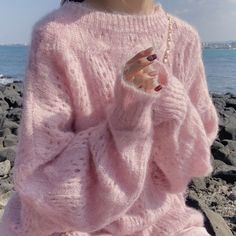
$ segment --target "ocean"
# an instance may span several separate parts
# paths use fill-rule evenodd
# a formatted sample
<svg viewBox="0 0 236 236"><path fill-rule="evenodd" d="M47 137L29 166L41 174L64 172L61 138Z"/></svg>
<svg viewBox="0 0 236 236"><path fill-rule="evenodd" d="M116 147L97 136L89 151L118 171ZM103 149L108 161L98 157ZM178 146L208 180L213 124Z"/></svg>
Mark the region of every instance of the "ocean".
<svg viewBox="0 0 236 236"><path fill-rule="evenodd" d="M229 92L236 94L236 50L222 49L203 49L203 59L205 67L206 74L208 86L210 92L221 93L219 94ZM10 79L1 79L1 77L6 76L13 77L14 80L24 80L24 76L28 50L28 46L20 45L0 45L0 83L6 84Z"/></svg>

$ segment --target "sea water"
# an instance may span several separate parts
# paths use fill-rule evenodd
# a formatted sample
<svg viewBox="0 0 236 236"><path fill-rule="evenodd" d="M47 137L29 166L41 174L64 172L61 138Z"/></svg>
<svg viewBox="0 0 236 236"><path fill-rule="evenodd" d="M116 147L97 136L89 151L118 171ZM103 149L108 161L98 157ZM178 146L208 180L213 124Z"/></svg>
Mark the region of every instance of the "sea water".
<svg viewBox="0 0 236 236"><path fill-rule="evenodd" d="M230 92L236 94L236 50L224 49L203 49L203 58L208 86L210 92L223 93ZM24 80L26 63L27 63L28 51L28 46L20 45L9 45L3 46L3 44L0 48L0 83L6 83L9 79L2 80L1 78L6 76L13 77L14 80Z"/></svg>

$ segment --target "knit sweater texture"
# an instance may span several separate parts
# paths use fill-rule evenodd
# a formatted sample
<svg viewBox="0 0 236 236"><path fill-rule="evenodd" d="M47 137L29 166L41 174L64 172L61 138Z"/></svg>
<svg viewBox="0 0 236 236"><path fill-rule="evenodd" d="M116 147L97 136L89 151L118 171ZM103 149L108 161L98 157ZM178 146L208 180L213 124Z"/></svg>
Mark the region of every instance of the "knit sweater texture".
<svg viewBox="0 0 236 236"><path fill-rule="evenodd" d="M110 235L151 236L202 236L209 235L204 227L204 218L201 212L185 204L186 190L192 178L207 176L213 171L210 147L217 136L219 122L218 115L208 89L202 55L201 41L198 31L190 24L166 11L159 2L151 14L126 14L102 11L77 2L67 2L61 7L53 10L36 22L32 29L30 46L24 84L22 119L20 123L13 176L14 182L14 189L5 208L0 229L0 236L106 236ZM124 63L138 52L154 45L159 60L154 65L158 68L166 68L167 85L153 95L134 87L123 79ZM163 57L167 46L168 14L173 18L172 39L169 54L168 63L163 63Z"/></svg>

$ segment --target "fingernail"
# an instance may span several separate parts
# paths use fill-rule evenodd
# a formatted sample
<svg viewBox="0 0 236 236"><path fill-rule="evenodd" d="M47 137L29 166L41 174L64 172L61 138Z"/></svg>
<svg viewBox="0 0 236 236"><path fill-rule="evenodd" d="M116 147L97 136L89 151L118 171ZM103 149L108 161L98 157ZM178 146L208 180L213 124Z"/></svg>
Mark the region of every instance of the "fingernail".
<svg viewBox="0 0 236 236"><path fill-rule="evenodd" d="M160 73L157 71L152 71L148 73L148 75L153 76L158 75Z"/></svg>
<svg viewBox="0 0 236 236"><path fill-rule="evenodd" d="M151 47L147 49L143 52L145 52L153 50L153 47Z"/></svg>
<svg viewBox="0 0 236 236"><path fill-rule="evenodd" d="M149 61L152 61L156 59L157 57L157 55L155 54L153 54L147 57L148 62Z"/></svg>
<svg viewBox="0 0 236 236"><path fill-rule="evenodd" d="M157 87L156 86L154 90L157 91L161 90L162 88L161 84L160 86L159 84Z"/></svg>

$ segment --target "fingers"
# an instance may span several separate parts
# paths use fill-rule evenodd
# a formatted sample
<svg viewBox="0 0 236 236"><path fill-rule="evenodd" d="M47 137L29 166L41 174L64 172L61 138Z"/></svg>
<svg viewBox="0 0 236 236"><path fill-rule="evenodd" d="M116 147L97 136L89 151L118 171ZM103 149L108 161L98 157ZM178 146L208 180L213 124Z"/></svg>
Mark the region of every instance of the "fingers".
<svg viewBox="0 0 236 236"><path fill-rule="evenodd" d="M148 92L154 89L158 83L157 80L157 78L153 77L145 77L142 75L137 75L133 78L132 82L137 88L141 88L145 91Z"/></svg>
<svg viewBox="0 0 236 236"><path fill-rule="evenodd" d="M151 77L149 76L154 76L159 74L158 70L154 70L152 66L152 65L153 64L149 65L140 70L136 73L137 76L141 76L140 75L148 77L148 76Z"/></svg>
<svg viewBox="0 0 236 236"><path fill-rule="evenodd" d="M157 54L153 54L153 47L151 47L138 53L126 63L124 71L124 74L127 80L130 81L134 75L140 71L148 71L143 69L147 66L153 63L153 61L155 59L156 55ZM147 57L153 55L155 55L155 56L153 60L152 61L147 60Z"/></svg>
<svg viewBox="0 0 236 236"><path fill-rule="evenodd" d="M134 62L135 61L142 57L150 55L150 53L154 52L153 51L153 47L151 47L149 48L144 50L138 53L126 63L127 65Z"/></svg>
<svg viewBox="0 0 236 236"><path fill-rule="evenodd" d="M147 72L147 75L151 76L155 76L159 74L159 72L157 71L150 71L152 72Z"/></svg>
<svg viewBox="0 0 236 236"><path fill-rule="evenodd" d="M153 52L153 48L151 47L147 49L138 53L126 63L125 67L124 74L126 80L131 82L134 86L145 91L149 93L154 93L162 89L162 85L165 85L167 82L167 74L166 69L163 64L158 62L157 60L157 64L152 62L157 58L155 53L154 55ZM153 60L150 61L146 59L149 56L153 57Z"/></svg>
<svg viewBox="0 0 236 236"><path fill-rule="evenodd" d="M147 70L149 69L144 67L147 67L152 64L153 64L154 61L148 61L146 57L142 57L140 58L132 63L131 63L127 65L126 63L125 76L128 81L130 81L131 80L133 76L142 70L148 71Z"/></svg>

